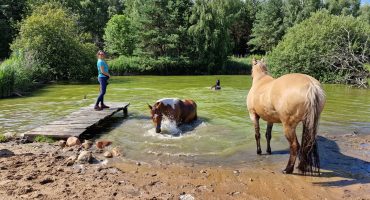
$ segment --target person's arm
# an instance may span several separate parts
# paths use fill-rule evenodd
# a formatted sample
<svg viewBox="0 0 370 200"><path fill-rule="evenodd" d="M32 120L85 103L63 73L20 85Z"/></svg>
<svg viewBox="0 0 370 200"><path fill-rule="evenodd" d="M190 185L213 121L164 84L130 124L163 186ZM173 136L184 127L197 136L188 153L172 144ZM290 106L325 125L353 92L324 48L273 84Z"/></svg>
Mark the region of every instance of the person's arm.
<svg viewBox="0 0 370 200"><path fill-rule="evenodd" d="M109 77L110 77L110 74L104 71L104 66L102 65L101 64L100 69L101 73L106 76Z"/></svg>

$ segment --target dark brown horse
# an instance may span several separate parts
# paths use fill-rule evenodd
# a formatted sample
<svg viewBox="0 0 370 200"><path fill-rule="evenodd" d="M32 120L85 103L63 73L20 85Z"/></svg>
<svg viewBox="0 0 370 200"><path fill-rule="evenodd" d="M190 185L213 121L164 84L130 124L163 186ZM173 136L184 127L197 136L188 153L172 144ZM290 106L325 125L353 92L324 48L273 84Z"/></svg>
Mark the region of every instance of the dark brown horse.
<svg viewBox="0 0 370 200"><path fill-rule="evenodd" d="M316 140L319 118L325 103L325 94L319 82L312 77L304 74L288 74L275 79L268 74L266 64L262 61L257 61L253 58L252 76L253 82L247 97L247 103L248 111L255 127L255 137L257 145L257 154L261 154L260 139L260 134L259 119L261 118L267 122L266 138L267 142L267 153L271 155L270 139L271 141L271 131L274 123L282 123L285 135L290 145L290 157L287 166L283 172L289 174L293 172L296 158L299 151L299 157L300 161L298 168L302 173L311 172L319 172L320 165L319 160L318 148ZM296 127L301 121L303 124L303 129L301 145L299 145L296 134Z"/></svg>
<svg viewBox="0 0 370 200"><path fill-rule="evenodd" d="M175 121L177 125L184 123L189 123L197 119L197 107L196 103L192 100L187 100L189 99L182 100L175 98L164 98L166 99L161 99L159 100L152 106L148 104L151 113L151 117L156 128L156 133L160 133L161 131L161 123L163 116L163 115L167 117L172 121Z"/></svg>

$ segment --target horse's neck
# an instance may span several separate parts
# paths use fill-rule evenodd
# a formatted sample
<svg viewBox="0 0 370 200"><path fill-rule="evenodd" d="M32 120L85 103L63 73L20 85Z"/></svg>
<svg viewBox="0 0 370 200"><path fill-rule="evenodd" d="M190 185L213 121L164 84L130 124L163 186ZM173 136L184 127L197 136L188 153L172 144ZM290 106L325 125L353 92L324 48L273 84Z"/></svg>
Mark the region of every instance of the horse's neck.
<svg viewBox="0 0 370 200"><path fill-rule="evenodd" d="M260 73L253 77L253 81L252 85L257 85L266 83L274 80L274 78L273 78L269 75L264 73Z"/></svg>

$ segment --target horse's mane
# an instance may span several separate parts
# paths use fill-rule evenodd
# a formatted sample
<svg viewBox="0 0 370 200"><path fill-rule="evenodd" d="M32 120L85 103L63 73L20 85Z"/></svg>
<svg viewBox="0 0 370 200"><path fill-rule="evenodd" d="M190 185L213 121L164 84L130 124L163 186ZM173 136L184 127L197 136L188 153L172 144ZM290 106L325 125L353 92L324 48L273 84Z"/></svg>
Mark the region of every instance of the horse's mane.
<svg viewBox="0 0 370 200"><path fill-rule="evenodd" d="M268 70L266 65L267 64L262 61L257 61L257 62L253 67L252 75L253 77L253 73L259 73L257 74L262 73L268 75L269 75Z"/></svg>

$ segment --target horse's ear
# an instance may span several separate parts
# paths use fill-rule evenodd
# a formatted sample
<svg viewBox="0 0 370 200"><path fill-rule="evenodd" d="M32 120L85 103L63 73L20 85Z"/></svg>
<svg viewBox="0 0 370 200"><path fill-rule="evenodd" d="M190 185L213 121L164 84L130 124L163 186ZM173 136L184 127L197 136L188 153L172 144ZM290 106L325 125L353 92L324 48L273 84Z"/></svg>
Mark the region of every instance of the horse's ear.
<svg viewBox="0 0 370 200"><path fill-rule="evenodd" d="M252 61L252 65L256 65L257 64L257 60L253 57Z"/></svg>
<svg viewBox="0 0 370 200"><path fill-rule="evenodd" d="M152 107L149 103L148 106L150 109L151 111L152 109Z"/></svg>

